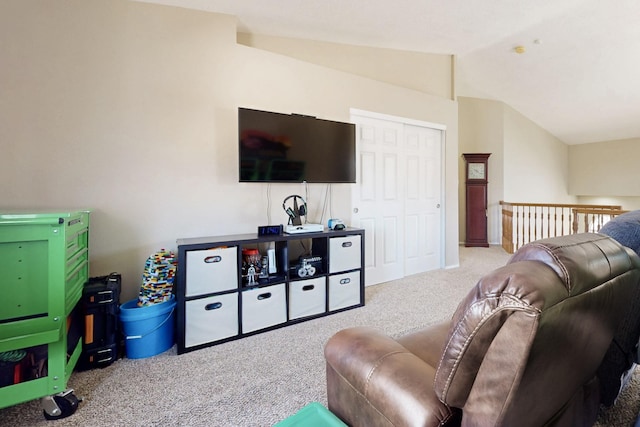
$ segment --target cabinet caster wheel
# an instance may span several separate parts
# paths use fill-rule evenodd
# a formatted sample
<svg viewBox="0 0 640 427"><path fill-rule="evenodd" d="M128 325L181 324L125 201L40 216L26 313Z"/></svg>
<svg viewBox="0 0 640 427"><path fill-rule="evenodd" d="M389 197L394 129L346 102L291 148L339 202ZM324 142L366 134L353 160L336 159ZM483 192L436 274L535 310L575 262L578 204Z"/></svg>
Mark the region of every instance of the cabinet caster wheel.
<svg viewBox="0 0 640 427"><path fill-rule="evenodd" d="M56 395L44 397L42 400L43 412L45 419L52 420L64 418L74 414L79 404L79 400L73 392L72 388Z"/></svg>

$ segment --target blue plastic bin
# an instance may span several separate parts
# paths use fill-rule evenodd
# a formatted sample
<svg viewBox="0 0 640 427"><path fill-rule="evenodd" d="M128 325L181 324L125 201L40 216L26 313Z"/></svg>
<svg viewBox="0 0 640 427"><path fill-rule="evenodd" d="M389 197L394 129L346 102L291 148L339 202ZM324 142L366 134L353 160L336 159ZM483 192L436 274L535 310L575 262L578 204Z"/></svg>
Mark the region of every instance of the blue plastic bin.
<svg viewBox="0 0 640 427"><path fill-rule="evenodd" d="M138 299L128 301L120 306L120 317L125 338L126 358L136 359L150 357L161 353L172 347L175 341L174 332L176 302L173 294L170 300L160 303L141 307L137 305Z"/></svg>

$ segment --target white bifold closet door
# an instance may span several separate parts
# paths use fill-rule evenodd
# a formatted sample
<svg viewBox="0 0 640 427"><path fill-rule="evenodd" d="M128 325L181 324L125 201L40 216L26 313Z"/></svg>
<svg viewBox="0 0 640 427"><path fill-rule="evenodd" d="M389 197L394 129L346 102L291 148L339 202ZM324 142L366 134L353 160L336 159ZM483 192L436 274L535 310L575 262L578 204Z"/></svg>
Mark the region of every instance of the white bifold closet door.
<svg viewBox="0 0 640 427"><path fill-rule="evenodd" d="M365 285L371 285L442 267L444 210L442 206L443 192L443 153L445 137L444 127L400 118L358 112L352 114L352 120L356 125L357 177L352 196L352 210L351 225L365 229Z"/></svg>

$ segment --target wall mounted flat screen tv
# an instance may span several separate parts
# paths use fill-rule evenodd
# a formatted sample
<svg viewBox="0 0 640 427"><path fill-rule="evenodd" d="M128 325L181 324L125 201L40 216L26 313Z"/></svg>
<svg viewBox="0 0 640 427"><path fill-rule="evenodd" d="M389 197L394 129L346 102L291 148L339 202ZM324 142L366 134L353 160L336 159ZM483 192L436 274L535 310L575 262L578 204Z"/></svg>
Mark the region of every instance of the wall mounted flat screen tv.
<svg viewBox="0 0 640 427"><path fill-rule="evenodd" d="M309 116L271 112L244 108L238 109L239 140L239 181L243 182L322 183L355 183L355 124L320 119Z"/></svg>

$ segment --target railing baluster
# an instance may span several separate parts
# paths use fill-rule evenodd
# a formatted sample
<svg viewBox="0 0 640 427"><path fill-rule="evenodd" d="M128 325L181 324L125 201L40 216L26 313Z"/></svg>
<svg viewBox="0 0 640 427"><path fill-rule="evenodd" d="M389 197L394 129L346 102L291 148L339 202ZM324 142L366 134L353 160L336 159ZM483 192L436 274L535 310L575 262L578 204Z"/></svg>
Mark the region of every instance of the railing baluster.
<svg viewBox="0 0 640 427"><path fill-rule="evenodd" d="M502 209L502 245L508 253L512 253L529 242L543 238L553 237L581 232L597 232L609 220L625 212L620 205L595 205L539 203L512 203L501 201ZM584 230L580 229L581 215L584 215Z"/></svg>
<svg viewBox="0 0 640 427"><path fill-rule="evenodd" d="M551 224L550 215L550 210L547 206L546 211L546 217L547 233L547 237L550 237L550 228Z"/></svg>
<svg viewBox="0 0 640 427"><path fill-rule="evenodd" d="M518 225L522 222L520 220L520 216L521 210L520 212L520 207L516 206L516 222L515 226L516 232L515 246L514 251L518 249L519 248L520 234L520 225Z"/></svg>
<svg viewBox="0 0 640 427"><path fill-rule="evenodd" d="M528 239L529 241L532 240L531 237L532 233L531 229L532 231L531 225L532 227L531 214L531 206L527 207L529 215L528 218L529 230Z"/></svg>

